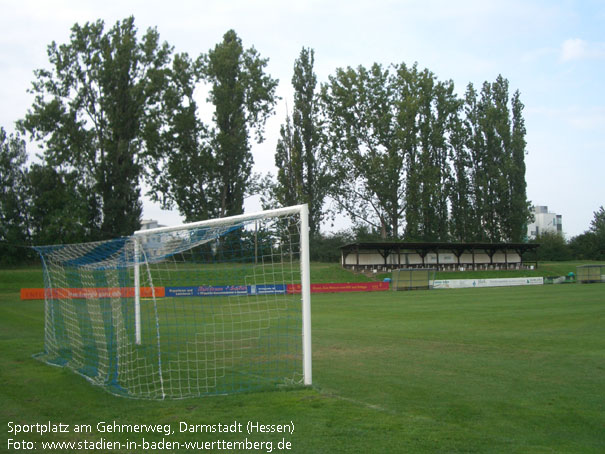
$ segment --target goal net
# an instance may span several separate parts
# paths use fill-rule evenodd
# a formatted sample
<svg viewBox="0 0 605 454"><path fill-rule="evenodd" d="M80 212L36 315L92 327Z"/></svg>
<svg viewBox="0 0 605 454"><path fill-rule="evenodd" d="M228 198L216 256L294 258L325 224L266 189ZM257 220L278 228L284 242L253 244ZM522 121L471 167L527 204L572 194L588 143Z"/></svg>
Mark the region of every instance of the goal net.
<svg viewBox="0 0 605 454"><path fill-rule="evenodd" d="M592 264L590 265L585 265L577 266L576 272L576 276L577 282L581 284L588 283L596 283L605 282L605 264Z"/></svg>
<svg viewBox="0 0 605 454"><path fill-rule="evenodd" d="M169 227L139 231L130 237L94 243L36 247L42 259L45 284L45 334L44 351L40 356L46 363L67 367L114 394L147 399L181 398L265 389L298 384L311 385L310 293L307 205Z"/></svg>

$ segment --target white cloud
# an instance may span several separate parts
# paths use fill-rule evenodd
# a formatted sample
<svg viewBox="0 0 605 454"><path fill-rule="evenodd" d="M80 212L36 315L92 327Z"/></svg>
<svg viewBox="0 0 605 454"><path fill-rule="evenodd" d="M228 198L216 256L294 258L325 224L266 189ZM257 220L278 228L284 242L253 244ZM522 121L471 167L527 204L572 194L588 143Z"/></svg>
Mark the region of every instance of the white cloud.
<svg viewBox="0 0 605 454"><path fill-rule="evenodd" d="M560 60L564 62L575 60L596 59L605 58L605 43L601 42L589 42L579 38L573 38L565 40L561 47Z"/></svg>
<svg viewBox="0 0 605 454"><path fill-rule="evenodd" d="M599 106L575 105L576 106L544 107L531 107L526 110L526 114L533 119L540 119L552 127L570 133L577 134L582 131L602 132L605 122L605 107Z"/></svg>
<svg viewBox="0 0 605 454"><path fill-rule="evenodd" d="M597 108L588 108L581 111L571 118L569 120L571 125L578 129L585 130L595 130L593 131L601 130L605 124L605 109L601 107Z"/></svg>

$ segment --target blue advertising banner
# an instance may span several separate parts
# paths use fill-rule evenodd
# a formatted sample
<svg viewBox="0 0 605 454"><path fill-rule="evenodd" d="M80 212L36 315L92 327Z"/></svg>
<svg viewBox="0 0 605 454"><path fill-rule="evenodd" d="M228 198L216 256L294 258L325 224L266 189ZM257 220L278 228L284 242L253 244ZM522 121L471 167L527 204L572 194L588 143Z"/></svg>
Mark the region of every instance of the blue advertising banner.
<svg viewBox="0 0 605 454"><path fill-rule="evenodd" d="M286 294L287 286L284 284L264 284L260 285L245 285L223 286L199 286L177 287L165 287L165 297L184 297L207 296L223 296L246 295L263 295Z"/></svg>
<svg viewBox="0 0 605 454"><path fill-rule="evenodd" d="M165 297L187 297L196 296L195 289L196 291L196 287L165 287Z"/></svg>
<svg viewBox="0 0 605 454"><path fill-rule="evenodd" d="M239 286L201 286L197 287L197 296L219 296L240 295L244 295L248 294L248 286L241 285Z"/></svg>
<svg viewBox="0 0 605 454"><path fill-rule="evenodd" d="M286 294L287 286L284 284L263 284L261 285L254 285L248 286L250 295L253 295L258 294L256 295L279 294Z"/></svg>

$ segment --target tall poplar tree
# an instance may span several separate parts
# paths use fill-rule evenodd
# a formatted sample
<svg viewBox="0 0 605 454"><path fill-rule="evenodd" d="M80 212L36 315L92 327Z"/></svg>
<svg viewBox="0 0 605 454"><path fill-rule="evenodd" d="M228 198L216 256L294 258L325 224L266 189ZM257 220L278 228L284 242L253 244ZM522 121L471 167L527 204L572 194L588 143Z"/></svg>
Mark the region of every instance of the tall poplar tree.
<svg viewBox="0 0 605 454"><path fill-rule="evenodd" d="M286 124L282 126L275 156L275 163L278 169L277 182L273 190L277 202L283 206L304 203L309 204L309 225L311 234L318 233L323 214L322 208L328 189L328 178L325 158L322 152L322 129L319 118L319 102L316 90L317 80L313 69L314 63L314 53L312 49L303 48L298 58L295 62L292 83L294 90L294 104L291 118L286 117Z"/></svg>
<svg viewBox="0 0 605 454"><path fill-rule="evenodd" d="M449 160L452 145L449 139L457 116L458 102L453 90L453 82L439 82L433 73L427 70L419 71L416 66L409 68L401 64L398 68L397 85L402 78L410 91L409 96L402 97L400 111L405 111L408 119L402 128L407 128L414 135L407 138L408 169L406 211L406 233L408 238L426 241L446 241L449 235L449 209L448 204L451 172Z"/></svg>
<svg viewBox="0 0 605 454"><path fill-rule="evenodd" d="M264 126L267 118L272 114L276 100L275 92L278 82L265 73L268 59L262 59L254 48L244 49L241 40L232 29L224 34L223 41L201 57L201 70L204 80L210 84L209 101L215 106L212 148L214 152L215 184L218 191L218 216L228 216L243 213L244 198L249 185L253 159L250 149L249 135L254 129L256 142L263 142Z"/></svg>
<svg viewBox="0 0 605 454"><path fill-rule="evenodd" d="M267 208L276 208L280 206L290 206L302 203L301 199L303 179L300 150L295 147L294 138L294 133L291 118L287 113L285 123L280 126L280 136L277 143L275 155L275 164L277 168L277 181L272 181L271 176L263 182L265 187L260 189L270 192L264 196L264 201ZM268 195L269 200L266 199Z"/></svg>
<svg viewBox="0 0 605 454"><path fill-rule="evenodd" d="M530 215L529 206L526 195L525 170L524 158L526 153L525 130L522 114L523 106L520 101L518 92L510 99L508 81L500 75L493 83L485 82L480 93L476 92L472 84L468 85L465 101L467 147L470 157L471 198L473 203L474 225L472 236L469 240L498 242L503 241L520 241L524 238L527 221Z"/></svg>
<svg viewBox="0 0 605 454"><path fill-rule="evenodd" d="M195 89L202 79L200 60L193 61L187 54L177 54L174 58L171 71L166 74L166 85L161 98L161 109L149 124L149 137L153 136L154 145L151 152L146 154L147 182L151 189L148 194L152 200L159 202L164 209L171 209L176 207L187 223L219 216L219 190L217 181L216 158L211 149L212 134L198 116L198 104L194 95Z"/></svg>
<svg viewBox="0 0 605 454"><path fill-rule="evenodd" d="M527 154L525 137L526 131L523 114L524 105L520 100L520 95L519 91L515 91L511 100L512 129L509 176L510 194L509 222L507 228L507 234L509 241L518 242L524 241L527 234L527 225L531 212L530 203L527 198L527 187L525 175L526 174L525 155Z"/></svg>
<svg viewBox="0 0 605 454"><path fill-rule="evenodd" d="M450 138L451 146L451 161L452 171L450 175L449 188L450 211L451 215L449 221L450 226L449 229L451 239L458 242L471 241L474 239L474 216L470 169L471 164L469 151L467 147L467 130L464 126L464 120L460 111L453 120ZM463 101L459 100L459 108L461 109Z"/></svg>

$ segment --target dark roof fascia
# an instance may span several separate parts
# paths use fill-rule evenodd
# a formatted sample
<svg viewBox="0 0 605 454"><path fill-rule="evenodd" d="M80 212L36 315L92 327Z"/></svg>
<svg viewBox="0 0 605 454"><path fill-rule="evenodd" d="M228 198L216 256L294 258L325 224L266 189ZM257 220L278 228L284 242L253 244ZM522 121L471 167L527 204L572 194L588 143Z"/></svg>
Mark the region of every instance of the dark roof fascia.
<svg viewBox="0 0 605 454"><path fill-rule="evenodd" d="M422 249L426 250L445 249L490 249L494 250L515 249L528 250L535 249L541 245L537 243L487 243L481 242L459 243L437 242L361 242L357 243L352 243L341 246L340 249L345 250L368 249Z"/></svg>

